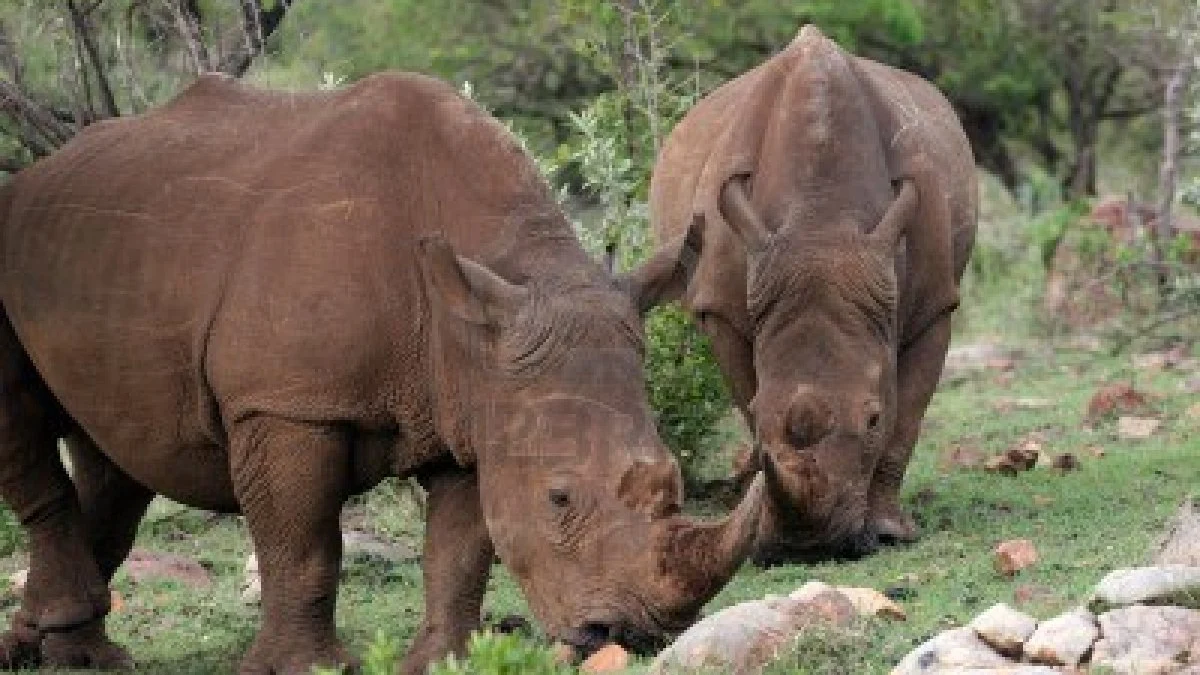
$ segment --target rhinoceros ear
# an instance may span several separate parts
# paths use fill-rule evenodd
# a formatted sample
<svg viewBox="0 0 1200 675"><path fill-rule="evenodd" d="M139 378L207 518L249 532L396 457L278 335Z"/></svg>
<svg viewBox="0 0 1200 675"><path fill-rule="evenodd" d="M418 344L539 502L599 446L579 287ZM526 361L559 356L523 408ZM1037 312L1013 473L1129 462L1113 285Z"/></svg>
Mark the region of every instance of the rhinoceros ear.
<svg viewBox="0 0 1200 675"><path fill-rule="evenodd" d="M771 236L751 202L744 177L734 175L722 187L719 199L719 205L722 216L742 242L748 252L752 253L760 251L767 246Z"/></svg>
<svg viewBox="0 0 1200 675"><path fill-rule="evenodd" d="M426 237L419 242L422 275L432 303L439 303L452 314L470 323L495 325L501 316L514 312L529 292L522 286L510 283L482 265L454 253L450 245L440 237Z"/></svg>
<svg viewBox="0 0 1200 675"><path fill-rule="evenodd" d="M639 313L644 314L655 306L682 297L697 267L703 244L704 219L702 214L695 214L683 238L663 247L638 268L619 277L617 282L630 296Z"/></svg>

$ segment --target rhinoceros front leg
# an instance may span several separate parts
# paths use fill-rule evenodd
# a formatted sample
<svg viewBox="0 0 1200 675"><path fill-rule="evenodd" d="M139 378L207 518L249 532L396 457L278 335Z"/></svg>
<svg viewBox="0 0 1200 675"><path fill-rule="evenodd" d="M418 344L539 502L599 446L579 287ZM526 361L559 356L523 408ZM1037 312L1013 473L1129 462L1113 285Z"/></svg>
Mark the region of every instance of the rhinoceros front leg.
<svg viewBox="0 0 1200 675"><path fill-rule="evenodd" d="M76 490L63 467L57 449L57 437L65 428L65 417L23 351L6 319L0 318L0 493L29 535L30 569L20 608L13 616L11 629L0 638L0 667L10 668L23 663L47 662L50 666L75 665L109 668L130 666L127 654L104 639L96 636L96 627L109 610L109 592L90 549ZM64 639L77 645L86 642L84 650L72 650L68 664L57 660L67 654L53 647ZM49 656L44 650L48 640L51 648Z"/></svg>
<svg viewBox="0 0 1200 675"><path fill-rule="evenodd" d="M896 417L893 430L874 474L869 494L870 506L870 524L884 543L909 542L917 539L918 531L915 521L901 506L899 499L901 485L920 431L921 421L938 383L951 336L950 316L946 315L928 328L898 355L897 372L898 381Z"/></svg>
<svg viewBox="0 0 1200 675"><path fill-rule="evenodd" d="M446 469L421 479L428 493L426 532L424 551L425 616L403 665L405 675L425 674L428 665L451 652L461 652L471 631L478 628L482 601L493 556L493 548L480 507L477 476L473 471Z"/></svg>
<svg viewBox="0 0 1200 675"><path fill-rule="evenodd" d="M245 516L259 561L262 583L262 625L240 668L242 675L308 675L314 666L357 665L335 636L334 618L341 557L340 510L349 490L350 453L348 440L341 429L259 416L238 424L230 435L231 476L240 508Z"/></svg>

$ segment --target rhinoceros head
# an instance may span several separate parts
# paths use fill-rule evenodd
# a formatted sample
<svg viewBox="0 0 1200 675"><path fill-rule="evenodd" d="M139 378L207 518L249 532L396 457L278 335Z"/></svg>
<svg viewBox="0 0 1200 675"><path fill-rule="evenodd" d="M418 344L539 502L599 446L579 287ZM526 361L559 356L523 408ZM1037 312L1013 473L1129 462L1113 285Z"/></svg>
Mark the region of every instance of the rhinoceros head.
<svg viewBox="0 0 1200 675"><path fill-rule="evenodd" d="M894 263L899 239L916 209L917 195L913 182L906 180L879 223L783 223L772 232L764 224L752 204L744 183L736 178L726 183L719 198L722 215L744 244L747 255L746 306L753 325L753 355L757 389L749 406L769 495L756 557L761 562L835 555L856 556L872 551L878 539L867 519L869 485L893 425L896 407L897 285Z"/></svg>
<svg viewBox="0 0 1200 675"><path fill-rule="evenodd" d="M763 482L722 522L699 523L681 515L682 483L678 466L657 435L644 384L640 311L652 305L661 289L676 283L677 265L652 263L624 279L615 279L586 258L568 274L511 282L483 266L454 254L446 244L425 243L422 267L433 304L457 326L457 338L437 338L457 342L456 377L440 376L435 381L452 381L460 413L438 423L461 463L473 463L478 475L483 513L498 556L513 573L547 633L587 651L613 639L635 649L648 648L693 620L700 607L724 584L750 552L758 527Z"/></svg>

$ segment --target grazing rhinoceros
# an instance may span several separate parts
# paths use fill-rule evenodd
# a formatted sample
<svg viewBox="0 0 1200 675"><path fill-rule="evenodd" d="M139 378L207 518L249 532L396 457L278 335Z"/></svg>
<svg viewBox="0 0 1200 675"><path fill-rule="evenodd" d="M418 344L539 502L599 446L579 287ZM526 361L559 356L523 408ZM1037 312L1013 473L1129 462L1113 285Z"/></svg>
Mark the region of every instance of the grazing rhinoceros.
<svg viewBox="0 0 1200 675"><path fill-rule="evenodd" d="M139 519L156 492L193 506L245 514L263 574L263 625L241 666L242 673L307 673L312 664L351 663L334 634L334 612L340 561L339 511L344 500L390 476L416 475L429 492L425 566L426 615L404 667L411 673L461 645L475 625L494 552L511 569L548 634L587 649L610 639L638 648L686 625L749 554L759 522L761 488L720 523L696 523L682 516L679 469L655 432L642 379L640 313L684 278L672 258L617 281L586 255L534 167L500 125L445 85L416 75L376 75L340 92L305 95L259 92L219 77L204 77L171 104L142 116L99 123L0 190L0 301L0 492L29 533L31 568L21 607L0 644L0 661L105 667L127 664L128 655L104 636L108 581L127 554ZM55 445L67 437L75 482L64 472Z"/></svg>
<svg viewBox="0 0 1200 675"><path fill-rule="evenodd" d="M659 242L672 242L693 223L703 227L700 260L682 299L709 337L733 396L753 425L769 493L756 560L765 563L814 555L854 555L872 551L879 537L911 541L916 527L898 503L898 493L924 411L936 386L950 336L950 316L958 301L958 284L972 246L977 216L976 180L970 147L953 110L935 88L917 76L848 54L811 27L805 27L787 48L763 64L718 88L695 106L669 136L656 165L651 188L651 217Z"/></svg>

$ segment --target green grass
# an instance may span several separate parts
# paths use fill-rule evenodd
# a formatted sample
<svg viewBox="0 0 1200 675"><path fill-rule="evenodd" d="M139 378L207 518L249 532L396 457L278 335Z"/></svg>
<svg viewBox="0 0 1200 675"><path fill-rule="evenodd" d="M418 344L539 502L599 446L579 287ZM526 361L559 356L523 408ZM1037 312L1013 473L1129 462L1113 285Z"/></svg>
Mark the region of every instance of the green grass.
<svg viewBox="0 0 1200 675"><path fill-rule="evenodd" d="M1200 486L1200 420L1184 411L1196 400L1179 386L1187 375L1177 371L1136 372L1129 358L1041 348L1019 364L1012 377L989 371L937 394L926 419L922 439L906 484L906 500L923 528L922 541L855 562L742 570L708 609L791 590L812 578L845 585L904 588L912 596L902 602L910 615L906 622L867 621L847 634L819 633L803 638L770 672L829 673L839 672L884 673L917 643L947 626L960 625L995 602L1017 603L1018 588L1034 591L1022 609L1044 618L1085 601L1091 587L1106 571L1143 562L1154 537L1184 495ZM194 591L168 583L133 584L121 573L115 583L126 604L109 622L113 636L131 649L145 673L231 673L257 626L257 609L239 602L242 567L250 546L240 518L216 517L159 500L142 525L138 546L190 555L210 569L216 582L210 591ZM418 562L393 564L356 561L346 566L337 616L343 637L361 654L379 629L407 646L422 613L421 572ZM1001 451L1032 433L1040 434L1046 453L1074 452L1083 468L1066 474L1040 467L1013 477L943 466L939 456L954 443L972 443L990 453ZM1090 429L1083 421L1088 398L1100 385L1125 379L1151 394L1164 426L1143 442L1118 439L1111 418ZM419 549L421 525L418 510L405 490L391 481L352 506L357 523ZM1040 562L1010 580L993 572L991 550L999 541L1029 537L1040 551ZM496 616L528 611L510 576L497 566L484 606ZM1005 398L1052 398L1055 407L1031 410L1006 410ZM0 521L0 542L21 545L10 520ZM6 573L24 564L18 551L0 565ZM6 618L17 602L10 592L3 601ZM1107 455L1095 459L1084 448L1101 445Z"/></svg>

